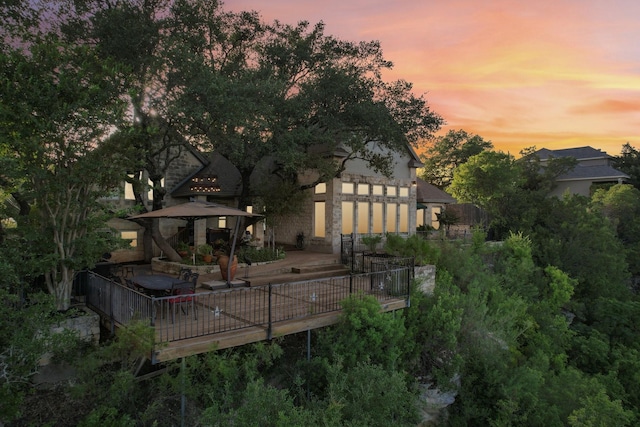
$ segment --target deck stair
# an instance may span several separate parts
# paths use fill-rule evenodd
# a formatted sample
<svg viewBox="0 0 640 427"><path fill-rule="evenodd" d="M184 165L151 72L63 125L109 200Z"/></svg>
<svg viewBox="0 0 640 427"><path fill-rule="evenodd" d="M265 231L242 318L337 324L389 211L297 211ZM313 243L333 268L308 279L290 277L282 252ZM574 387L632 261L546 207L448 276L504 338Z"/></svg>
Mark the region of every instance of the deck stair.
<svg viewBox="0 0 640 427"><path fill-rule="evenodd" d="M283 260L272 263L262 263L249 266L245 264L239 264L236 275L231 287L261 286L271 284L287 283L329 277L344 276L350 274L350 269L341 264L339 256L324 254L306 254L306 256L288 257ZM218 277L205 277L200 283L204 289L213 290L226 288L227 284Z"/></svg>

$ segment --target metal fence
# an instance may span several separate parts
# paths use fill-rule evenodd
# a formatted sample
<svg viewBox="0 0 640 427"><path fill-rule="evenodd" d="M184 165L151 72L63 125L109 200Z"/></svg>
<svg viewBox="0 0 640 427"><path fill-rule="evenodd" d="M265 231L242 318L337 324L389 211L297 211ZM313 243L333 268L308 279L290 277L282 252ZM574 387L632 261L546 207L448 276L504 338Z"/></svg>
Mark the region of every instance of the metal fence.
<svg viewBox="0 0 640 427"><path fill-rule="evenodd" d="M402 266L379 263L372 266L376 271L345 276L279 284L205 292L181 296L152 297L93 273L89 273L86 300L87 304L110 319L112 325L119 324L125 325L134 320L147 319L156 332L156 343L163 343L254 327L264 328L270 338L273 324L341 310L341 301L352 295L372 295L382 304L389 300L406 299L408 304L410 296L410 283L413 276L413 266Z"/></svg>

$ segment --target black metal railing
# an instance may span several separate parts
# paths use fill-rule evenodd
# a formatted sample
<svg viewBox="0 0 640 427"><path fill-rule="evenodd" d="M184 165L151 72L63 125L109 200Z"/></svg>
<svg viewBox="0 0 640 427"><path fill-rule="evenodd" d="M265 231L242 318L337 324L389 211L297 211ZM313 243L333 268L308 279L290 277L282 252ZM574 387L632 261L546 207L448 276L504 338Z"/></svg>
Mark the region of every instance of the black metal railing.
<svg viewBox="0 0 640 427"><path fill-rule="evenodd" d="M254 327L263 327L269 339L273 324L341 310L341 301L352 295L372 295L382 304L391 300L406 299L408 306L410 297L410 284L413 277L413 265L372 263L374 271L360 274L246 288L237 288L178 296L152 297L91 272L88 276L86 301L88 305L109 318L114 329L115 324L125 325L134 320L147 319L156 332L156 344Z"/></svg>

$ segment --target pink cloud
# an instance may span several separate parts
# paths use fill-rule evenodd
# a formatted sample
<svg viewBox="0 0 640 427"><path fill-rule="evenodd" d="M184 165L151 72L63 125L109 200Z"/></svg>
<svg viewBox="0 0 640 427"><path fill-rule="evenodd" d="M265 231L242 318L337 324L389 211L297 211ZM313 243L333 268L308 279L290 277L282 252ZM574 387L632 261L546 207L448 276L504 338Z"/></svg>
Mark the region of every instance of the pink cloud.
<svg viewBox="0 0 640 427"><path fill-rule="evenodd" d="M257 9L266 20L325 22L327 33L348 40L380 40L386 57L396 65L385 77L391 79L403 78L413 83L417 94L425 93L431 107L448 121L448 128L461 128L493 141L496 148L509 147L510 153L532 145L554 148L587 145L616 153L626 141L640 148L640 130L637 125L640 94L640 30L637 19L640 14L640 1L620 0L608 3L597 0L542 0L524 3L517 0L422 2L411 0L390 1L373 0L337 1L269 0L228 0L223 7L230 10Z"/></svg>

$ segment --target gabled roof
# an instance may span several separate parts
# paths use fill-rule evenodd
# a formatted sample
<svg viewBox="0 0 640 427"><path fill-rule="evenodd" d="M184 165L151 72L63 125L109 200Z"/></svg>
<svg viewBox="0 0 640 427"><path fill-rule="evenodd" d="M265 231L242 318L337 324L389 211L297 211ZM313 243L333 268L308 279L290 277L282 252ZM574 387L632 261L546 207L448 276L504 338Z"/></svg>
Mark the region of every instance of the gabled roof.
<svg viewBox="0 0 640 427"><path fill-rule="evenodd" d="M629 176L620 171L619 171L612 167L607 165L584 166L579 164L572 170L563 174L556 179L556 181L588 180L613 181L620 179L628 179Z"/></svg>
<svg viewBox="0 0 640 427"><path fill-rule="evenodd" d="M215 196L219 198L232 198L240 193L241 180L241 176L237 168L221 155L217 153L213 153L209 155L208 164L204 166L180 182L170 193L172 197L187 197L201 195Z"/></svg>
<svg viewBox="0 0 640 427"><path fill-rule="evenodd" d="M456 199L447 193L441 190L435 186L417 177L417 203L443 203L447 204L456 203Z"/></svg>
<svg viewBox="0 0 640 427"><path fill-rule="evenodd" d="M571 148L565 149L551 150L544 148L535 152L542 161L547 160L551 157L559 158L564 157L572 157L578 160L596 159L611 158L606 152L596 149L589 146L585 146L583 147Z"/></svg>

